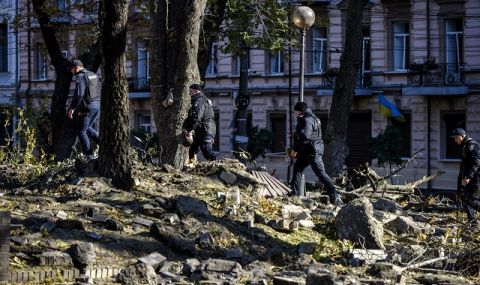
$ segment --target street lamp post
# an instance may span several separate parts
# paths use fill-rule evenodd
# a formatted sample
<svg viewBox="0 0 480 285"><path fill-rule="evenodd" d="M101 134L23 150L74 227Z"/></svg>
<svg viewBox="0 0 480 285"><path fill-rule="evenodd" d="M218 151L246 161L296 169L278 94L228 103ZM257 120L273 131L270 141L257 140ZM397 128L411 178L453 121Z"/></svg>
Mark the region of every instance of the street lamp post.
<svg viewBox="0 0 480 285"><path fill-rule="evenodd" d="M305 51L305 38L307 30L314 24L315 20L315 14L313 10L309 7L305 6L300 6L295 9L293 16L293 21L296 26L302 29L302 37L300 59L300 64L299 87L299 101L303 102L304 98L304 69L305 61L304 57Z"/></svg>

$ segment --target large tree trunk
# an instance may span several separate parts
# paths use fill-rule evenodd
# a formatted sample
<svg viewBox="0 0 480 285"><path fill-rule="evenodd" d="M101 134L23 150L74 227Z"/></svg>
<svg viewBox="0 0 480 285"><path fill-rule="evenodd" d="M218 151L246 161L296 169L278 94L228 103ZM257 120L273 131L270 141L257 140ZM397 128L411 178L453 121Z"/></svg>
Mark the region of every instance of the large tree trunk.
<svg viewBox="0 0 480 285"><path fill-rule="evenodd" d="M168 163L180 169L183 165L183 157L184 148L179 144L183 129L183 124L190 106L190 98L188 94L188 86L200 80L197 62L198 42L201 23L207 0L184 0L172 2L159 0L151 0L151 14L152 22L151 29L152 37L151 48L152 52L151 67L151 91L154 110L154 117L160 139L159 144L159 152L161 163ZM173 104L162 104L168 96L170 91ZM166 37L173 33L176 37Z"/></svg>
<svg viewBox="0 0 480 285"><path fill-rule="evenodd" d="M112 178L112 183L116 186L123 189L128 190L133 186L133 182L131 171L131 164L129 156L130 148L129 140L128 95L128 87L125 66L125 58L128 9L129 0L104 0L104 15L102 31L102 51L104 66L104 80L102 90L100 132L99 173L105 177Z"/></svg>
<svg viewBox="0 0 480 285"><path fill-rule="evenodd" d="M325 151L324 160L327 172L332 176L338 176L342 170L348 155L348 148L346 144L346 140L348 123L355 90L356 81L361 61L361 50L362 34L361 27L364 1L349 1L347 10L346 27L343 53L341 57L339 72L337 75L335 87L327 125L326 133L324 137L325 147Z"/></svg>
<svg viewBox="0 0 480 285"><path fill-rule="evenodd" d="M50 150L55 156L56 160L62 160L70 156L71 148L74 144L76 139L76 121L67 119L66 114L66 104L72 79L72 74L69 69L70 61L62 56L61 51L56 35L56 24L50 21L50 15L49 11L45 10L48 2L45 0L33 0L32 5L38 20L46 48L51 60L51 64L55 67L56 77L54 91L52 97L50 119L52 134L52 149ZM82 55L82 59L89 70L96 71L99 67L101 62L99 42L95 42L92 46L89 53Z"/></svg>

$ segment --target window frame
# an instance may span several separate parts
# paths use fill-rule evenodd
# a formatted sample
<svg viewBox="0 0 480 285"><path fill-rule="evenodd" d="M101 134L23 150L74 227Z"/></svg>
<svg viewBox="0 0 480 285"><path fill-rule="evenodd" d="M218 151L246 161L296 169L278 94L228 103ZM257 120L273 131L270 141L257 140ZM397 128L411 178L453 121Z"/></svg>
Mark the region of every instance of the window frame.
<svg viewBox="0 0 480 285"><path fill-rule="evenodd" d="M392 24L392 41L393 39L392 48L392 55L393 69L396 71L407 71L408 69L410 58L410 21L393 21ZM407 32L396 32L396 25L403 25L407 28ZM401 64L397 63L397 52L401 53ZM397 38L401 40L402 44L401 47L397 47Z"/></svg>
<svg viewBox="0 0 480 285"><path fill-rule="evenodd" d="M142 130L148 133L151 133L152 131L151 111L136 111L135 114L135 120L136 118L135 124L135 128L139 130ZM148 122L144 122L143 119L145 119L148 118Z"/></svg>
<svg viewBox="0 0 480 285"><path fill-rule="evenodd" d="M0 24L0 72L8 72L8 66L9 62L8 57L8 26L9 25L1 23L3 24Z"/></svg>
<svg viewBox="0 0 480 285"><path fill-rule="evenodd" d="M206 72L205 74L208 76L216 76L218 73L218 43L213 43L212 46L210 53L210 58L209 63L207 67Z"/></svg>
<svg viewBox="0 0 480 285"><path fill-rule="evenodd" d="M444 20L445 34L445 59L447 82L450 75L455 76L454 80L455 82L460 81L460 70L464 60L464 24L462 18L448 18ZM461 22L461 30L449 31L449 22L456 21L453 23L455 28L457 28L459 23L454 23L457 21ZM450 37L453 36L455 41L454 51L450 51ZM456 53L452 60L451 55L452 53Z"/></svg>
<svg viewBox="0 0 480 285"><path fill-rule="evenodd" d="M327 28L322 26L317 26L312 28L312 42L311 40L312 48L312 59L311 57L312 71L314 73L324 73L328 67L327 60L327 53L328 41ZM315 50L317 46L316 43L317 41L320 42L320 51ZM320 58L317 62L317 55ZM325 33L322 36L322 30Z"/></svg>
<svg viewBox="0 0 480 285"><path fill-rule="evenodd" d="M277 51L269 53L269 70L270 74L284 74L285 70L285 66L284 57L283 51Z"/></svg>
<svg viewBox="0 0 480 285"><path fill-rule="evenodd" d="M43 43L37 43L35 46L35 76L37 80L47 80L48 78L48 58L47 54L43 51Z"/></svg>
<svg viewBox="0 0 480 285"><path fill-rule="evenodd" d="M149 43L148 39L137 39L136 46L136 81L139 88L143 88L149 85L150 79L150 69L149 62L150 60ZM140 77L140 70L142 69L145 76ZM142 55L142 59L141 61L140 55Z"/></svg>

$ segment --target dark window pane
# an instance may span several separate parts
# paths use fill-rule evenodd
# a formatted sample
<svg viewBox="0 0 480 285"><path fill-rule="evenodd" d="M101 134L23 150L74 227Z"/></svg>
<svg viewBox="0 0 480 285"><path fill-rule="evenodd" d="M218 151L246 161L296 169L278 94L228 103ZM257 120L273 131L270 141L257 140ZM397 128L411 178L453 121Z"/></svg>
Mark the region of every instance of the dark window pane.
<svg viewBox="0 0 480 285"><path fill-rule="evenodd" d="M390 120L390 124L394 126L399 129L402 137L402 141L401 156L404 157L410 157L411 155L411 114L404 112L402 112L403 115L405 119L405 122L401 122L395 119Z"/></svg>
<svg viewBox="0 0 480 285"><path fill-rule="evenodd" d="M450 136L452 132L455 128L465 128L465 113L452 113L448 114L443 114L443 123L445 127L444 134L444 139L446 143L445 154L445 158L450 159L461 159L461 149L454 141Z"/></svg>
<svg viewBox="0 0 480 285"><path fill-rule="evenodd" d="M286 141L286 114L284 113L270 113L269 118L271 126L271 130L273 134L274 140L272 151L272 152L276 153L277 152L284 152L287 144Z"/></svg>

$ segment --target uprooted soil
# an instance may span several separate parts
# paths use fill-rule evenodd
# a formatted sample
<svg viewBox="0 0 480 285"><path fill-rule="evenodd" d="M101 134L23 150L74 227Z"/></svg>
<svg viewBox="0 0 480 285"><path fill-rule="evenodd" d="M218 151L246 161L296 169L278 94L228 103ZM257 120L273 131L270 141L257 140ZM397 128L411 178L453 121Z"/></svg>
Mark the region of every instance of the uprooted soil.
<svg viewBox="0 0 480 285"><path fill-rule="evenodd" d="M305 278L310 265L318 264L336 274L344 284L371 284L374 280L395 284L400 275L405 275L406 284L432 284L427 274L450 277L436 283L480 282L478 268L472 260L479 257L464 255L465 251L474 250L480 239L479 228L474 225L466 225L463 213L457 218L452 201L431 197L426 199L406 194L397 200L405 211L403 215L421 213L432 227L442 229L442 233L417 232L402 235L386 230L383 237L388 256L386 261L404 269L390 280L373 269L368 262L352 263L351 249L363 247L356 241L338 240L333 217L312 216L313 227L283 228L275 227L267 221L286 219L282 211L286 205L294 205L310 210L319 209L336 215L340 209L331 205L318 193L309 194L309 198L288 197L270 198L259 195L260 183L253 183L241 175L245 168L234 160L201 163L188 171L181 172L167 166L157 166L134 162L135 187L129 191L122 191L112 186L109 180L95 175L95 161L87 163L68 161L45 170L25 165L0 165L0 210L12 212L12 236L22 237L41 231L42 236L25 243L11 241L10 271L39 268L38 254L51 250L66 251L73 243L88 242L94 244L96 259L89 267L108 268L124 268L137 262L138 258L157 251L174 263L182 264L186 259L194 257L201 261L211 258L233 260L240 263L246 271L249 264L260 261L270 266L260 275L269 283L277 276ZM181 213L176 203L179 197L191 197L206 203L210 215L193 212ZM240 180L232 186L220 179L219 174L230 169ZM396 255L412 244L423 249L399 261ZM443 259L429 266L407 267L425 260L451 255L453 259ZM162 275L163 284L189 281L189 275L173 281ZM254 278L247 274L230 284L243 284ZM161 235L152 231L149 222L160 226ZM97 221L92 217L97 214L114 222ZM304 244L314 244L311 250L299 250ZM440 245L443 252L437 256L426 254L438 250ZM48 220L56 225L52 230L44 227ZM96 283L115 283L114 279L96 281ZM234 196L239 188L240 198Z"/></svg>

